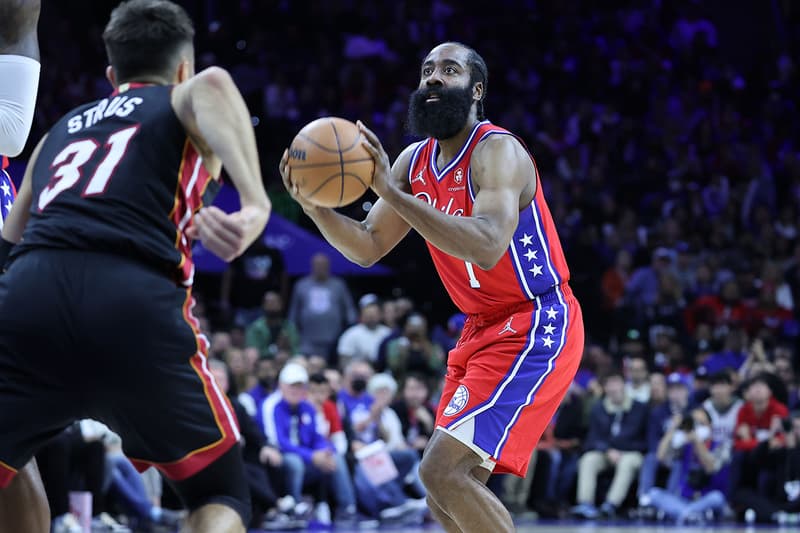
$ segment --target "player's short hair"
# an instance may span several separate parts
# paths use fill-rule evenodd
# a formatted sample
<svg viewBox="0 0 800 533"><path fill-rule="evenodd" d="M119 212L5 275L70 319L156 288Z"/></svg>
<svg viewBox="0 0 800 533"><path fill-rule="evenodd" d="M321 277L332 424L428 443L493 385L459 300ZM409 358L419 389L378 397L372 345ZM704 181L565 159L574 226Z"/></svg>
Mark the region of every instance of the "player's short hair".
<svg viewBox="0 0 800 533"><path fill-rule="evenodd" d="M467 59L467 64L470 70L470 83L473 87L476 82L481 82L483 86L483 94L481 100L477 102L476 111L478 120L485 120L484 103L488 89L488 69L484 60L476 50L471 47L460 42L452 42L455 44L467 50L468 54Z"/></svg>
<svg viewBox="0 0 800 533"><path fill-rule="evenodd" d="M103 33L103 37L109 61L116 71L118 81L123 82L145 75L171 77L180 60L180 53L183 47L192 44L195 31L191 19L182 7L168 0L127 0L115 8Z"/></svg>

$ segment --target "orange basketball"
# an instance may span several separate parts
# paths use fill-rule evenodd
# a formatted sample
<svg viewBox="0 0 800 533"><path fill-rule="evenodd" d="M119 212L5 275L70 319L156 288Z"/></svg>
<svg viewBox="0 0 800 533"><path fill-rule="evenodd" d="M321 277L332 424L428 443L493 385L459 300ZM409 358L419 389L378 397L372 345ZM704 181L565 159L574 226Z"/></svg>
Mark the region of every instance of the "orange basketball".
<svg viewBox="0 0 800 533"><path fill-rule="evenodd" d="M325 117L310 122L295 136L289 148L288 164L291 172L291 181L297 185L302 196L316 205L323 207L339 207L350 204L362 196L373 180L374 164L372 157L361 144L363 137L355 124L345 119L333 117Z"/></svg>

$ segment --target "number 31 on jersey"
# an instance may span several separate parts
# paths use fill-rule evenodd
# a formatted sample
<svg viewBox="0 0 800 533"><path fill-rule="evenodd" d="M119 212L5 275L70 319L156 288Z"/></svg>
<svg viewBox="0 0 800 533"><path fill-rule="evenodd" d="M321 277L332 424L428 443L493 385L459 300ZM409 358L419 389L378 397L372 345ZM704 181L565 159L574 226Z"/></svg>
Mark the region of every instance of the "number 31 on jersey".
<svg viewBox="0 0 800 533"><path fill-rule="evenodd" d="M57 154L51 165L55 170L49 183L40 193L37 204L40 212L62 192L76 185L82 176L82 167L92 158L99 146L94 139L82 139L70 143ZM128 145L139 129L139 124L118 131L110 135L105 145L107 152L84 187L82 196L86 197L101 195L105 192L117 166L127 151Z"/></svg>

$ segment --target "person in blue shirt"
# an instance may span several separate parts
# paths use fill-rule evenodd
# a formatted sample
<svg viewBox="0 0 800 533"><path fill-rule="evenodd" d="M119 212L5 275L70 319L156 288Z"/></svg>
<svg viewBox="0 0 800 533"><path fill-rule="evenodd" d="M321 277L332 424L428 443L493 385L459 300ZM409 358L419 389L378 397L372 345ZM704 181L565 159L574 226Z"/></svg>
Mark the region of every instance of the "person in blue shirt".
<svg viewBox="0 0 800 533"><path fill-rule="evenodd" d="M345 459L336 452L333 445L317 431L315 407L306 399L309 377L306 369L298 363L291 362L286 364L279 374L279 394L266 398L262 410L262 422L264 431L271 442L276 442L283 455L289 493L297 502L301 499L303 486L312 483L325 483L333 495L337 505L336 524L343 526L357 524L356 503L352 481Z"/></svg>

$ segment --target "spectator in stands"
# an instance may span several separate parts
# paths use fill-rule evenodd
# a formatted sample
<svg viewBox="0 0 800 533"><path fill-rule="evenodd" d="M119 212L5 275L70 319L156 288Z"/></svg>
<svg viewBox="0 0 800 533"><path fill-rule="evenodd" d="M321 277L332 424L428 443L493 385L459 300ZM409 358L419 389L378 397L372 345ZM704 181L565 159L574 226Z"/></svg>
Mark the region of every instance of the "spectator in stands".
<svg viewBox="0 0 800 533"><path fill-rule="evenodd" d="M737 491L734 495L733 500L737 507L747 510L744 517L753 521L783 524L797 524L800 520L800 411L794 411L791 416L780 421L780 429L770 440L765 460L758 466L773 482L760 491L744 488Z"/></svg>
<svg viewBox="0 0 800 533"><path fill-rule="evenodd" d="M445 329L438 325L434 327L431 336L432 341L439 346L445 354L446 354L455 347L462 333L466 317L463 313L458 313L451 316L448 320Z"/></svg>
<svg viewBox="0 0 800 533"><path fill-rule="evenodd" d="M344 331L338 341L337 349L339 358L339 364L342 368L353 359L364 359L373 363L377 360L379 344L392 331L389 327L381 323L381 307L378 298L373 294L366 294L359 300L360 316L360 322L350 327Z"/></svg>
<svg viewBox="0 0 800 533"><path fill-rule="evenodd" d="M290 495L297 501L302 501L303 486L321 482L329 489L337 504L336 523L344 527L354 527L357 522L355 493L347 464L342 456L338 454L331 443L318 432L315 406L306 400L309 377L305 368L297 363L290 362L286 364L279 374L280 395L276 402L265 401L263 413L263 428L268 440L277 443L283 457Z"/></svg>
<svg viewBox="0 0 800 533"><path fill-rule="evenodd" d="M268 529L302 529L308 524L303 518L301 509L297 509L293 502L287 505L282 512L278 512L279 503L276 481L283 477L283 457L275 441L269 443L255 420L251 418L247 411L237 398L228 396L239 424L241 436L240 444L245 466L245 473L250 491L253 508L251 527L264 527ZM218 360L209 360L209 368L219 388L224 394L229 395L230 389L228 376L229 372L225 364ZM263 522L261 519L267 511L274 510Z"/></svg>
<svg viewBox="0 0 800 533"><path fill-rule="evenodd" d="M233 313L234 323L245 328L260 316L262 308L261 296L269 291L275 291L284 301L289 295L289 284L282 253L264 243L263 238L259 238L241 255L232 262L222 276L220 291L220 302L223 309Z"/></svg>
<svg viewBox="0 0 800 533"><path fill-rule="evenodd" d="M660 288L660 276L671 267L672 261L672 254L668 249L661 247L655 250L652 254L651 264L640 267L633 271L629 279L625 288L625 299L635 310L641 310L648 306L656 305Z"/></svg>
<svg viewBox="0 0 800 533"><path fill-rule="evenodd" d="M245 334L246 347L259 349L260 358L274 358L279 350L286 350L293 354L299 349L299 336L295 325L284 316L283 301L280 295L274 291L269 291L264 294L262 305L263 315L248 325Z"/></svg>
<svg viewBox="0 0 800 533"><path fill-rule="evenodd" d="M322 355L331 362L337 339L345 328L356 321L356 313L352 298L344 280L330 275L330 260L326 255L319 253L311 258L311 274L300 279L295 285L288 314L289 321L296 325L301 336L299 351L309 355Z"/></svg>
<svg viewBox="0 0 800 533"><path fill-rule="evenodd" d="M381 438L385 441L388 450L408 450L403 433L401 420L391 406L395 398L398 387L397 383L391 375L383 373L372 375L367 384L367 391L374 399L372 410L372 419L377 422Z"/></svg>
<svg viewBox="0 0 800 533"><path fill-rule="evenodd" d="M730 371L724 371L711 375L710 380L710 397L703 402L702 407L709 416L712 433L712 441L721 447L729 450L728 457L732 457L734 436L739 412L744 402L734 395L733 382Z"/></svg>
<svg viewBox="0 0 800 533"><path fill-rule="evenodd" d="M418 451L420 457L434 431L435 419L435 412L430 403L430 389L426 379L419 374L411 373L406 376L401 396L391 406L400 419L402 431L405 441L410 448Z"/></svg>
<svg viewBox="0 0 800 533"><path fill-rule="evenodd" d="M309 389L308 400L316 407L317 426L318 432L325 437L332 443L338 454L345 455L348 449L347 437L344 432L341 419L334 397L333 391L324 373L320 372L309 375Z"/></svg>
<svg viewBox="0 0 800 533"><path fill-rule="evenodd" d="M387 364L393 376L399 381L403 381L408 372L415 372L425 376L432 381L443 375L445 364L445 355L440 347L431 341L428 334L427 321L423 315L415 313L408 316L403 331L403 335L391 341L387 347Z"/></svg>
<svg viewBox="0 0 800 533"><path fill-rule="evenodd" d="M774 362L775 372L787 389L787 408L793 410L800 407L800 394L797 383L795 371L792 364L790 353L785 353L780 355L776 354Z"/></svg>
<svg viewBox="0 0 800 533"><path fill-rule="evenodd" d="M672 419L677 415L683 415L688 407L691 389L687 377L677 373L671 373L667 378L667 389L668 401L650 410L647 428L647 452L642 463L637 492L640 500L652 487L656 486L660 465L664 465L664 461L658 458L657 453L659 444L663 436L670 426ZM669 476L666 485L668 491L674 491L679 473L676 468L660 468L664 474Z"/></svg>
<svg viewBox="0 0 800 533"><path fill-rule="evenodd" d="M624 378L620 372L614 371L605 377L603 384L604 398L593 406L590 415L588 433L583 447L585 452L579 460L578 473L577 506L571 511L577 516L590 519L597 518L601 512L607 516L615 516L618 509L625 499L642 463L642 455L646 448L647 405L633 400L626 395ZM598 476L607 469L614 469L613 479L606 498L599 511L594 507Z"/></svg>
<svg viewBox="0 0 800 533"><path fill-rule="evenodd" d="M730 464L729 449L713 440L709 417L702 408L698 408L685 415L677 414L671 419L669 429L665 432L658 445L657 458L665 465L677 464L679 474L675 488L664 489L652 486L643 497L645 505L651 505L681 526L688 523L699 524L721 517L727 506L724 493L727 489Z"/></svg>
<svg viewBox="0 0 800 533"><path fill-rule="evenodd" d="M650 399L650 393L649 372L646 360L642 357L634 357L627 360L626 370L628 379L626 385L626 392L629 397L636 401L644 403L649 403Z"/></svg>
<svg viewBox="0 0 800 533"><path fill-rule="evenodd" d="M731 484L734 491L743 488L764 489L765 478L759 474L759 466L764 460L770 441L774 436L780 438L780 421L788 416L788 411L785 405L774 398L765 375L759 375L750 380L745 389L744 404L738 413L734 437L734 461Z"/></svg>
<svg viewBox="0 0 800 533"><path fill-rule="evenodd" d="M415 450L390 450L390 456L398 472L398 477L377 487L372 485L360 464L356 466L354 478L359 504L372 516L379 516L383 519L395 519L410 511L416 514L424 508L424 493L418 475L419 456ZM372 367L365 361L354 360L345 369L342 389L338 393L338 401L344 427L349 441L351 453L355 456L365 447L378 441L381 435L379 422L384 405L376 403L374 397L367 392L367 386L374 373ZM406 495L405 486L423 492L415 495L418 499L412 500Z"/></svg>
<svg viewBox="0 0 800 533"><path fill-rule="evenodd" d="M667 387L666 378L662 372L652 372L649 380L650 388L650 402L651 409L667 401Z"/></svg>

